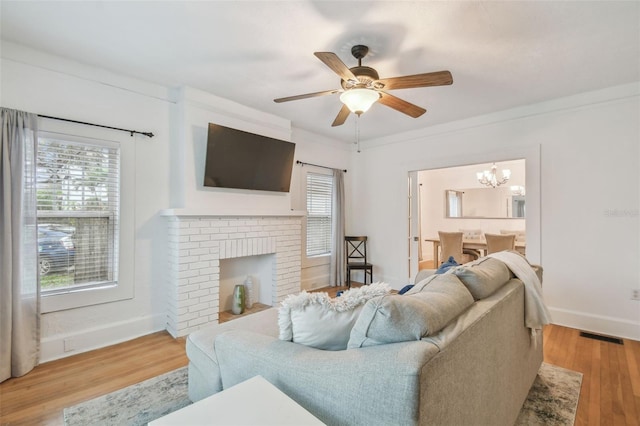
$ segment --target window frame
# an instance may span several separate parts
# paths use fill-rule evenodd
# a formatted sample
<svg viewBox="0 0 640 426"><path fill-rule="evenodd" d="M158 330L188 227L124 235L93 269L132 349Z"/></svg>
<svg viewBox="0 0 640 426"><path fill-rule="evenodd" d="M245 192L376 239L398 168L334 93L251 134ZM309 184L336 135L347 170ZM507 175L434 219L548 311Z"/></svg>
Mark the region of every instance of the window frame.
<svg viewBox="0 0 640 426"><path fill-rule="evenodd" d="M71 289L64 291L41 292L41 313L48 313L123 300L134 298L134 285L133 278L135 247L134 205L135 187L135 141L125 139L102 129L85 126L71 125L67 123L51 123L40 120L39 139L52 138L75 143L111 146L117 146L120 150L120 183L119 232L116 237L119 249L116 268L117 272L117 280L103 283L105 285L86 287L80 286L76 289ZM134 183L125 186L125 182Z"/></svg>
<svg viewBox="0 0 640 426"><path fill-rule="evenodd" d="M302 244L302 266L305 268L325 265L329 265L331 260L331 251L325 254L321 254L312 256L307 256L307 215L305 215L302 228L302 235L303 239ZM303 181L301 186L303 189L302 200L304 200L304 210L307 211L307 189L308 175L311 174L332 176L332 171L312 166L310 166L302 173Z"/></svg>

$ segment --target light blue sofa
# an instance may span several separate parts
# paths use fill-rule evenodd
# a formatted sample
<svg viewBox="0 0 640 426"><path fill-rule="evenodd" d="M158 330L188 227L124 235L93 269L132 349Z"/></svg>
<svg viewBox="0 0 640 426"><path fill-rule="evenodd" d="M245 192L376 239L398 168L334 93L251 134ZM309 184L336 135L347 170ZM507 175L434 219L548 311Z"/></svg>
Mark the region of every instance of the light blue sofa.
<svg viewBox="0 0 640 426"><path fill-rule="evenodd" d="M488 288L472 283L474 297L471 305L437 332L417 340L353 348L339 351L325 351L278 339L277 307L222 324L210 326L191 334L187 339L187 354L189 358L189 397L196 401L260 374L325 423L339 425L410 425L414 424L461 425L513 425L542 362L542 332L534 338L524 324L524 287L522 282L511 274L495 273L479 260L473 271L484 272L483 278L493 282ZM423 272L415 282L442 281ZM541 278L542 269L538 267L536 271ZM401 298L409 295L388 297Z"/></svg>

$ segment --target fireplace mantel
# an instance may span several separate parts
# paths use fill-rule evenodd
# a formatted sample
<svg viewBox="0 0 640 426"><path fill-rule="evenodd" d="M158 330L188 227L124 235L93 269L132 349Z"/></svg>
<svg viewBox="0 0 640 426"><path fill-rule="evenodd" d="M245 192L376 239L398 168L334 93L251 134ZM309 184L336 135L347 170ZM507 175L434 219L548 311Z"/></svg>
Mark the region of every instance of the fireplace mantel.
<svg viewBox="0 0 640 426"><path fill-rule="evenodd" d="M270 217L305 216L306 212L302 210L289 210L267 211L252 211L251 209L233 210L219 210L191 208L176 208L174 209L165 209L160 211L160 216L171 217L248 217Z"/></svg>

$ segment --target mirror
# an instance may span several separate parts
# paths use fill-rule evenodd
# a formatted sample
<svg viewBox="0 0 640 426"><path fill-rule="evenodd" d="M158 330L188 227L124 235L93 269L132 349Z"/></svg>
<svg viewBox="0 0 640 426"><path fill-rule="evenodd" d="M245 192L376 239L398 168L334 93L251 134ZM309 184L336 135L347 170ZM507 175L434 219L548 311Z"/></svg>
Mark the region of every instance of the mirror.
<svg viewBox="0 0 640 426"><path fill-rule="evenodd" d="M512 186L510 187L483 188L449 189L445 190L445 218L525 218L525 198L523 186Z"/></svg>

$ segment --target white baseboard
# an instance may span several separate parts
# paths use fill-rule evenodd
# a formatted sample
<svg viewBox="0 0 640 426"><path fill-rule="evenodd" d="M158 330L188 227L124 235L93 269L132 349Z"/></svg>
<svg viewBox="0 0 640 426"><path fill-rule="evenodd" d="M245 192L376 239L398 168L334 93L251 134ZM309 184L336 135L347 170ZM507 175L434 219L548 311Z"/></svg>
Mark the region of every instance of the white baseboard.
<svg viewBox="0 0 640 426"><path fill-rule="evenodd" d="M145 335L164 330L166 326L166 314L158 314L109 324L103 327L97 327L80 331L76 333L60 334L41 339L41 351L40 362L46 362L101 348L134 339Z"/></svg>
<svg viewBox="0 0 640 426"><path fill-rule="evenodd" d="M555 308L549 308L553 323L559 325L595 333L622 338L625 338L640 341L640 322L636 322L615 318L590 314L582 312L568 310Z"/></svg>

